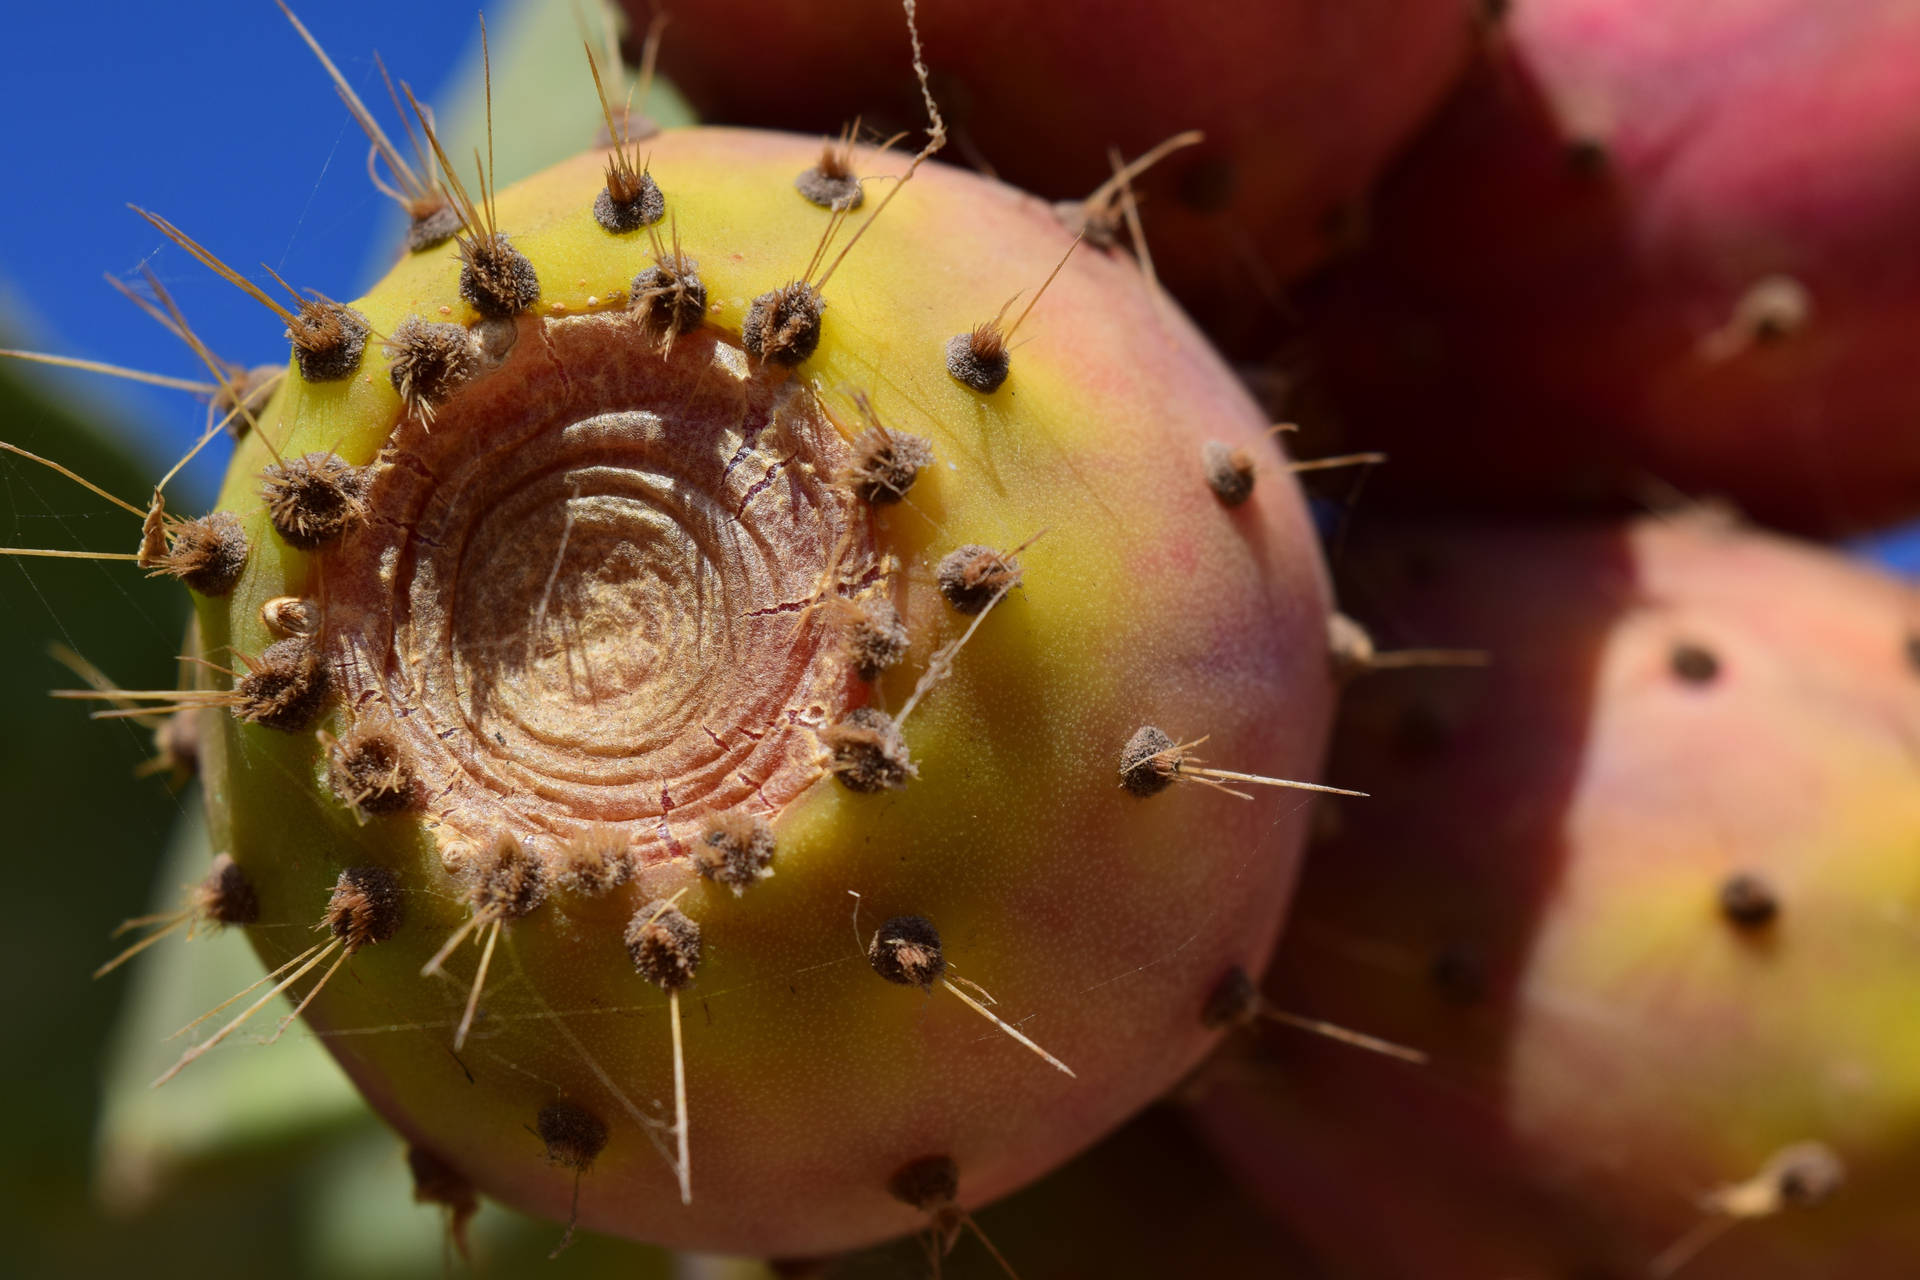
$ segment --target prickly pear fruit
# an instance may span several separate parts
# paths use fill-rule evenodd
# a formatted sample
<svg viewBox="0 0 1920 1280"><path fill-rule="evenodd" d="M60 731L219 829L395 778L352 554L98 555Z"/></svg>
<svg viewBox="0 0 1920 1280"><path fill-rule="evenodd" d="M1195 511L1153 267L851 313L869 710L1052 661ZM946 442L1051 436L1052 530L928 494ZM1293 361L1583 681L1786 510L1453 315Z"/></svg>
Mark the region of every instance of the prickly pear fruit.
<svg viewBox="0 0 1920 1280"><path fill-rule="evenodd" d="M1430 1065L1412 1068L1331 1045L1273 1040L1260 1085L1224 1075L1202 1112L1217 1143L1293 1225L1352 1276L1868 1278L1913 1275L1920 1254L1911 1190L1920 1171L1920 1026L1911 1015L1920 964L1920 599L1911 587L1785 541L1692 520L1558 532L1398 530L1354 551L1351 579L1391 601L1397 640L1470 640L1491 650L1486 671L1381 672L1351 686L1332 767L1396 803L1349 809L1313 849L1266 1000L1428 1051Z"/></svg>
<svg viewBox="0 0 1920 1280"><path fill-rule="evenodd" d="M288 321L296 356L283 388L239 447L218 508L238 517L249 551L236 586L199 602L202 752L213 839L258 895L253 944L367 1098L433 1163L506 1202L608 1232L735 1254L817 1254L904 1232L1022 1185L1112 1128L1190 1068L1216 1038L1201 1009L1222 969L1260 966L1277 931L1301 835L1298 805L1234 800L1198 761L1296 779L1314 773L1329 712L1323 575L1303 505L1276 451L1252 500L1229 509L1206 487L1202 441L1261 445L1265 422L1191 326L1145 286L1131 262L1079 253L1047 204L984 179L861 147L853 172L889 180L858 214L816 207L794 185L819 157L819 140L712 128L651 137L647 168L594 152L503 192L454 193L455 243L416 250L357 302L313 301ZM1125 762L1142 727L1163 726L1179 740Z"/></svg>
<svg viewBox="0 0 1920 1280"><path fill-rule="evenodd" d="M1766 521L1806 530L1863 529L1920 511L1920 383L1912 376L1914 328L1920 319L1920 116L1920 11L1900 0L1834 5L1814 0L1728 0L1675 6L1658 0L1533 0L1514 7L1487 56L1381 197L1366 269L1333 285L1320 333L1328 388L1355 439L1394 453L1401 477L1381 476L1410 502L1497 500L1516 507L1643 498L1651 483L1730 498Z"/></svg>
<svg viewBox="0 0 1920 1280"><path fill-rule="evenodd" d="M1280 289L1303 271L1359 238L1369 186L1466 66L1474 28L1469 0L1208 0L1177 5L977 0L920 6L920 22L936 91L950 108L959 141L977 162L1026 190L1076 204L1104 186L1097 199L1072 214L1103 247L1127 235L1112 149L1131 163L1183 130L1199 130L1205 139L1171 154L1132 180L1159 274L1214 339L1234 350L1280 314ZM921 109L911 83L894 74L908 48L895 0L704 0L674 9L659 50L663 68L710 120L836 133L856 116L883 132L913 125ZM655 6L628 0L636 31L643 30Z"/></svg>

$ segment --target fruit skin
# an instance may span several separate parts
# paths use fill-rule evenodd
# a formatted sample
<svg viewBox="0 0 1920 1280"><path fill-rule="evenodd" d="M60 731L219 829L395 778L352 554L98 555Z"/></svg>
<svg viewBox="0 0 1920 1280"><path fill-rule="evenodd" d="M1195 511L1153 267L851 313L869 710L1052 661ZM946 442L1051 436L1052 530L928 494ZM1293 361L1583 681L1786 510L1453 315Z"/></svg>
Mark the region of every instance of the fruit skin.
<svg viewBox="0 0 1920 1280"><path fill-rule="evenodd" d="M1483 643L1493 655L1486 671L1380 672L1351 688L1331 766L1336 777L1395 802L1342 809L1333 838L1314 846L1266 996L1279 1008L1330 1020L1430 1052L1430 1066L1409 1068L1332 1044L1274 1041L1261 1083L1222 1074L1203 1112L1216 1144L1265 1198L1349 1277L1646 1277L1650 1260L1699 1222L1698 1196L1752 1176L1785 1145L1817 1139L1840 1153L1849 1181L1828 1204L1734 1226L1679 1273L1691 1279L1910 1276L1920 1253L1910 1191L1920 1170L1920 1031L1910 1013L1920 965L1913 924L1920 909L1920 673L1907 649L1920 617L1913 588L1783 540L1684 519L1553 532L1401 526L1353 548L1350 580L1392 604L1393 642ZM1778 896L1771 926L1738 928L1717 907L1728 876L1750 872ZM1676 643L1713 653L1719 668L1710 681L1675 674Z"/></svg>
<svg viewBox="0 0 1920 1280"><path fill-rule="evenodd" d="M876 519L875 542L907 566L896 599L914 637L909 659L881 682L896 713L936 647L963 629L931 580L940 555L969 540L1020 551L1025 584L998 604L905 729L920 777L898 792L857 796L823 777L777 815L775 874L736 896L675 860L649 864L606 900L552 899L506 927L472 1042L448 1053L472 965L470 948L448 963L456 982L420 978L421 965L470 914L421 814L359 819L320 785L328 764L320 742L218 717L205 768L213 839L258 881L265 918L283 926L315 919L341 867L370 861L400 874L407 919L393 939L363 949L308 1007L308 1021L383 1116L494 1196L551 1217L567 1218L577 1178L546 1159L531 1126L556 1096L604 1118L613 1137L577 1182L581 1225L684 1247L759 1254L821 1253L915 1229L925 1216L888 1198L886 1180L904 1162L938 1152L958 1161L962 1205L980 1205L1057 1164L1166 1088L1214 1042L1198 1017L1207 990L1228 965L1260 965L1277 930L1302 830L1296 805L1238 802L1193 786L1142 804L1116 785L1119 746L1146 719L1212 735L1209 757L1299 778L1314 773L1331 704L1323 644L1327 589L1299 495L1276 465L1246 507L1223 511L1199 475L1202 438L1257 440L1265 423L1191 328L1142 288L1129 263L1076 254L1035 311L1005 388L988 398L961 389L944 371L944 343L1046 276L1069 242L1043 202L931 164L896 199L831 280L819 350L792 378L850 436L863 426L848 393L865 389L890 429L926 436L937 459L911 492L916 507ZM819 141L731 130L668 131L646 143L674 228L709 289L708 331L679 338L681 352L738 330L751 299L799 274L829 217L791 191ZM206 654L264 649L261 605L286 594L362 608L368 599L338 552L298 553L271 534L257 492L268 436L289 456L330 448L356 466L374 461L401 413L377 352L351 381L291 385L238 450L220 505L241 512L256 550L232 597L200 604ZM593 328L652 255L645 236L610 237L589 213L606 158L592 153L499 194L498 224L540 272L542 299L517 325L519 359ZM604 1083L610 1078L651 1117L672 1089L665 997L635 974L620 934L637 905L685 890L677 906L702 926L706 959L684 996L694 1198L683 1208L673 1172ZM978 982L1079 1078L1057 1074L937 989L931 997L883 982L863 963L850 893L859 893L861 930L908 911L937 921L956 974ZM451 253L413 255L355 306L385 335L410 314L471 323ZM252 930L263 959L277 965L305 944L302 927ZM438 411L432 438L446 439L462 398L492 395L484 376ZM359 689L367 672L335 662L338 687ZM900 160L862 152L863 173L897 170ZM350 720L337 704L320 727L342 738ZM634 359L659 359L635 331Z"/></svg>
<svg viewBox="0 0 1920 1280"><path fill-rule="evenodd" d="M1869 528L1920 512L1920 387L1912 375L1914 326L1920 323L1920 126L1920 9L1897 0L1835 6L1814 0L1724 0L1679 6L1656 0L1533 0L1516 6L1483 60L1381 194L1370 253L1352 276L1329 282L1312 327L1327 390L1354 441L1391 451L1397 465L1383 480L1408 505L1502 504L1512 509L1643 501L1650 483L1729 498L1765 522L1816 533ZM1732 325L1744 294L1768 281L1794 281L1807 305L1803 322L1769 341Z"/></svg>
<svg viewBox="0 0 1920 1280"><path fill-rule="evenodd" d="M1183 129L1203 130L1204 144L1172 155L1135 184L1158 274L1214 340L1231 352L1250 351L1281 314L1280 289L1308 269L1352 245L1372 182L1465 68L1474 33L1473 5L1462 0L1204 0L1178 5L1077 0L974 0L918 6L918 21L935 95L955 126L962 152L1013 184L1053 199L1078 201L1111 177L1110 146L1131 160ZM883 133L916 126L923 109L912 84L897 73L910 50L898 0L703 0L674 8L659 49L663 70L709 120L837 134L856 117ZM634 30L644 31L653 7L628 0Z"/></svg>

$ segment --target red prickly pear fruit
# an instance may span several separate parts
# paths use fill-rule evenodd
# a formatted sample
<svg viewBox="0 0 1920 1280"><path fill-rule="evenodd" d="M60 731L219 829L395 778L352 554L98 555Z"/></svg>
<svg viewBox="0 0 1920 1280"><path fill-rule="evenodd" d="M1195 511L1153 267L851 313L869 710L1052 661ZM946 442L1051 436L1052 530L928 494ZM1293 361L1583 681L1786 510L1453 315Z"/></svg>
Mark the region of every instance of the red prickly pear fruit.
<svg viewBox="0 0 1920 1280"><path fill-rule="evenodd" d="M1815 533L1873 527L1920 511L1920 381L1913 376L1920 273L1920 10L1901 0L1834 5L1817 0L1532 0L1514 7L1501 37L1380 197L1369 258L1353 277L1331 283L1317 329L1328 392L1353 439L1392 451L1408 504L1473 500L1522 507L1641 500L1654 483L1730 499L1766 522Z"/></svg>
<svg viewBox="0 0 1920 1280"><path fill-rule="evenodd" d="M973 0L918 6L923 45L935 88L970 159L1006 180L1056 201L1081 201L1115 176L1110 148L1131 162L1185 129L1202 131L1204 141L1168 155L1133 181L1158 274L1212 337L1232 351L1244 349L1279 313L1279 288L1358 238L1375 178L1466 67L1475 31L1472 0L1216 0L1115 4L1100 0ZM912 125L923 111L913 85L895 73L908 49L897 0L704 0L674 9L659 46L661 66L708 120L837 133L856 116L881 133ZM1100 210L1088 238L1104 245L1127 236L1117 199ZM626 0L638 31L655 6Z"/></svg>
<svg viewBox="0 0 1920 1280"><path fill-rule="evenodd" d="M1413 1068L1326 1044L1269 1039L1258 1086L1223 1074L1201 1113L1220 1151L1346 1277L1555 1277L1893 1280L1920 1268L1920 1220L1911 1209L1920 1156L1920 858L1920 598L1911 587L1812 549L1696 519L1555 532L1399 530L1354 550L1352 581L1373 587L1408 641L1470 639L1491 651L1485 671L1380 672L1351 687L1333 757L1339 775L1396 801L1344 810L1311 854L1265 998L1272 1007L1335 1021L1428 1052L1430 1064Z"/></svg>
<svg viewBox="0 0 1920 1280"><path fill-rule="evenodd" d="M451 193L456 242L417 249L351 305L315 299L285 321L297 358L236 454L221 499L250 549L230 590L198 600L202 764L213 845L243 873L259 907L249 938L370 1102L448 1178L538 1214L675 1246L742 1254L819 1254L906 1232L989 1201L1058 1165L1166 1090L1219 1038L1203 1007L1221 969L1262 966L1278 930L1304 831L1299 805L1221 796L1191 746L1223 768L1305 778L1316 770L1333 699L1324 643L1328 590L1305 507L1254 405L1200 336L1122 260L1078 252L1049 205L991 180L862 147L856 170L898 180L851 219L810 204L794 185L820 154L818 138L707 128L651 136L647 168L595 151L502 192ZM1200 445L1214 438L1267 454L1256 494L1230 509L1206 485ZM992 317L1058 270L1036 305L1003 331ZM1147 725L1184 740L1126 756ZM239 1027L238 1017L182 1057L183 1068Z"/></svg>

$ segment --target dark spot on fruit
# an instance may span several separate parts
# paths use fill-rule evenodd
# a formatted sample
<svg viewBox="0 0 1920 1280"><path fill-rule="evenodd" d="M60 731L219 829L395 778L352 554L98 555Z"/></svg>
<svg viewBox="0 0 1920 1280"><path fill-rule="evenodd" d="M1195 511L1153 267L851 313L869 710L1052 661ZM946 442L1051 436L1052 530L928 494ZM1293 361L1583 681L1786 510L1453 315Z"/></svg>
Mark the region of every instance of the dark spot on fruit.
<svg viewBox="0 0 1920 1280"><path fill-rule="evenodd" d="M1243 968L1234 965L1222 976L1204 1002L1201 1013L1201 1024L1210 1030L1246 1025L1254 1019L1260 1006L1261 998L1257 987Z"/></svg>
<svg viewBox="0 0 1920 1280"><path fill-rule="evenodd" d="M390 939L396 934L403 920L402 896L397 879L392 872L377 866L349 867L341 872L332 891L325 921L334 936L344 941L349 952Z"/></svg>
<svg viewBox="0 0 1920 1280"><path fill-rule="evenodd" d="M1176 198L1188 208L1196 212L1210 214L1222 212L1230 206L1237 191L1238 174L1230 158L1223 154L1201 154L1190 155L1181 169L1175 187Z"/></svg>
<svg viewBox="0 0 1920 1280"><path fill-rule="evenodd" d="M1368 205L1363 199L1354 198L1341 201L1328 207L1318 221L1318 231L1324 243L1332 250L1349 253L1359 250L1368 242L1371 229Z"/></svg>
<svg viewBox="0 0 1920 1280"><path fill-rule="evenodd" d="M743 347L755 358L786 367L796 366L812 355L817 348L821 334L821 318L825 303L818 291L810 284L800 280L761 295L752 302L743 325L742 336Z"/></svg>
<svg viewBox="0 0 1920 1280"><path fill-rule="evenodd" d="M797 176L794 186L808 202L829 210L851 211L860 207L864 199L863 187L851 167L851 148L842 143L829 142L824 148L819 162Z"/></svg>
<svg viewBox="0 0 1920 1280"><path fill-rule="evenodd" d="M658 222L665 214L664 195L650 174L643 170L636 174L618 173L610 166L607 185L598 192L593 204L593 214L597 222L611 234L625 234Z"/></svg>
<svg viewBox="0 0 1920 1280"><path fill-rule="evenodd" d="M1119 773L1122 787L1133 795L1145 797L1157 794L1171 784L1178 771L1179 761L1175 740L1158 727L1144 724L1129 738L1120 755Z"/></svg>
<svg viewBox="0 0 1920 1280"><path fill-rule="evenodd" d="M259 919L260 905L257 892L250 880L229 855L217 855L209 871L194 891L194 904L203 918L225 925L251 925Z"/></svg>
<svg viewBox="0 0 1920 1280"><path fill-rule="evenodd" d="M896 1199L922 1212L934 1212L953 1203L958 1196L958 1170L954 1159L943 1155L933 1155L911 1161L894 1172L888 1179L888 1191Z"/></svg>
<svg viewBox="0 0 1920 1280"><path fill-rule="evenodd" d="M938 930L931 921L921 915L891 917L876 932L868 948L867 957L874 971L889 982L929 989L944 976L946 963Z"/></svg>
<svg viewBox="0 0 1920 1280"><path fill-rule="evenodd" d="M998 598L1021 581L1022 573L1017 560L982 545L970 544L957 549L940 560L936 575L939 589L950 605L960 613L972 615L982 612Z"/></svg>
<svg viewBox="0 0 1920 1280"><path fill-rule="evenodd" d="M945 348L946 367L952 377L966 387L982 394L991 394L1005 382L1010 370L1010 350L997 323L989 321L950 339Z"/></svg>
<svg viewBox="0 0 1920 1280"><path fill-rule="evenodd" d="M412 775L396 739L382 728L357 726L330 751L328 780L331 788L343 802L367 814L388 814L406 810L415 799Z"/></svg>
<svg viewBox="0 0 1920 1280"><path fill-rule="evenodd" d="M1720 664L1716 654L1703 646L1689 642L1679 642L1674 645L1670 657L1671 670L1676 677L1685 683L1701 685L1713 682L1719 674Z"/></svg>
<svg viewBox="0 0 1920 1280"><path fill-rule="evenodd" d="M657 899L640 908L629 922L624 938L632 963L641 975L666 991L675 991L687 985L693 978L702 960L701 930L696 922L664 899Z"/></svg>
<svg viewBox="0 0 1920 1280"><path fill-rule="evenodd" d="M842 634L843 649L857 675L870 682L903 659L911 642L905 622L890 601L878 595L859 601L845 601L842 606L845 616Z"/></svg>
<svg viewBox="0 0 1920 1280"><path fill-rule="evenodd" d="M1254 488L1255 469L1252 458L1245 449L1233 447L1218 441L1209 441L1202 446L1201 455L1204 475L1208 486L1223 504L1230 507L1241 505L1251 496Z"/></svg>
<svg viewBox="0 0 1920 1280"><path fill-rule="evenodd" d="M631 305L647 328L662 338L694 330L704 322L708 306L707 291L698 274L698 262L685 254L671 253L657 257L655 265L638 274L632 281Z"/></svg>
<svg viewBox="0 0 1920 1280"><path fill-rule="evenodd" d="M1608 150L1602 141L1592 138L1574 138L1565 143L1564 153L1567 169L1577 176L1585 178L1597 177L1605 173L1610 166L1611 160Z"/></svg>
<svg viewBox="0 0 1920 1280"><path fill-rule="evenodd" d="M459 213L450 203L443 203L438 206L415 215L410 222L407 233L407 246L410 253L417 253L439 246L457 234L464 227Z"/></svg>
<svg viewBox="0 0 1920 1280"><path fill-rule="evenodd" d="M1799 1208L1811 1207L1828 1199L1842 1188L1846 1177L1845 1167L1839 1156L1829 1147L1820 1142L1803 1142L1785 1148L1768 1162L1782 1204Z"/></svg>
<svg viewBox="0 0 1920 1280"><path fill-rule="evenodd" d="M545 900L549 887L548 877L543 863L508 832L499 832L492 841L475 855L467 870L469 881L468 897L477 916L483 914L496 919L515 919L531 913Z"/></svg>
<svg viewBox="0 0 1920 1280"><path fill-rule="evenodd" d="M467 1225L478 1209L477 1193L472 1183L439 1156L427 1149L416 1145L409 1145L406 1155L407 1165L413 1181L413 1198L416 1203L440 1205L449 1211L449 1233L463 1258L468 1256Z"/></svg>
<svg viewBox="0 0 1920 1280"><path fill-rule="evenodd" d="M1718 895L1719 906L1722 914L1732 924L1743 929L1759 929L1773 922L1779 913L1780 905L1774 890L1764 879L1749 871L1729 875L1721 884Z"/></svg>
<svg viewBox="0 0 1920 1280"><path fill-rule="evenodd" d="M1906 635L1904 647L1906 660L1909 666L1915 674L1920 674L1920 631Z"/></svg>
<svg viewBox="0 0 1920 1280"><path fill-rule="evenodd" d="M890 717L873 707L860 707L851 712L840 722L821 731L821 740L831 753L831 769L840 782L850 790L866 793L901 787L918 772L910 759L903 735Z"/></svg>
<svg viewBox="0 0 1920 1280"><path fill-rule="evenodd" d="M694 847L691 857L695 871L706 878L727 886L738 896L753 882L772 874L771 864L776 850L776 842L772 828L763 817L732 809L712 817L701 839Z"/></svg>
<svg viewBox="0 0 1920 1280"><path fill-rule="evenodd" d="M294 637L272 643L257 660L248 663L249 670L236 684L235 714L244 721L289 733L305 731L322 711L331 684L324 662L308 637Z"/></svg>
<svg viewBox="0 0 1920 1280"><path fill-rule="evenodd" d="M301 550L313 550L340 537L359 525L366 515L365 497L369 482L366 469L353 467L331 452L316 452L278 464L270 464L263 470L261 491L273 527L287 544Z"/></svg>
<svg viewBox="0 0 1920 1280"><path fill-rule="evenodd" d="M578 1105L563 1100L542 1108L536 1119L536 1132L546 1149L547 1158L554 1163L578 1173L586 1172L604 1149L609 1138L609 1128L604 1121Z"/></svg>
<svg viewBox="0 0 1920 1280"><path fill-rule="evenodd" d="M336 381L351 376L359 367L370 330L368 322L359 312L340 304L315 300L303 302L286 334L294 345L294 357L301 376L308 382Z"/></svg>
<svg viewBox="0 0 1920 1280"><path fill-rule="evenodd" d="M933 457L931 443L918 436L893 432L875 424L853 441L853 460L847 467L845 475L849 487L856 496L871 504L882 505L898 502L912 486L921 470L931 464Z"/></svg>
<svg viewBox="0 0 1920 1280"><path fill-rule="evenodd" d="M434 409L479 370L479 353L474 335L464 326L452 323L430 323L416 316L408 316L395 330L385 347L390 360L389 380L409 411L431 423Z"/></svg>
<svg viewBox="0 0 1920 1280"><path fill-rule="evenodd" d="M1418 760L1432 758L1442 753L1451 740L1452 728L1438 708L1423 702L1415 702L1403 708L1395 722L1393 744L1394 752L1404 758Z"/></svg>
<svg viewBox="0 0 1920 1280"><path fill-rule="evenodd" d="M512 316L529 310L541 296L538 274L530 260L513 247L502 233L460 240L462 267L459 278L459 294L483 316L493 318Z"/></svg>
<svg viewBox="0 0 1920 1280"><path fill-rule="evenodd" d="M196 593L212 598L224 597L234 589L246 565L249 549L242 523L233 512L215 511L205 516L181 522L172 529L167 549L150 564L143 555L142 564L154 573L176 577Z"/></svg>
<svg viewBox="0 0 1920 1280"><path fill-rule="evenodd" d="M1476 955L1462 946L1448 946L1436 953L1428 966L1428 978L1442 997L1451 1003L1463 1006L1477 1004L1487 996L1488 982L1484 964Z"/></svg>

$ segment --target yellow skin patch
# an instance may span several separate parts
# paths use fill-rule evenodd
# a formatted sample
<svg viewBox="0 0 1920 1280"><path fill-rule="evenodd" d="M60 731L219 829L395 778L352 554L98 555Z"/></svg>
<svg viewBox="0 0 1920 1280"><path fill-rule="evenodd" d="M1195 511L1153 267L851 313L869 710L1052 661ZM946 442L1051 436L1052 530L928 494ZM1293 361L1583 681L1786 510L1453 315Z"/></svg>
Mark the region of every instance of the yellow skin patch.
<svg viewBox="0 0 1920 1280"><path fill-rule="evenodd" d="M723 1253L819 1254L919 1228L925 1217L888 1197L887 1177L908 1161L940 1153L958 1162L962 1205L979 1205L1041 1174L1167 1089L1213 1043L1199 1010L1223 971L1265 962L1293 879L1306 806L1285 792L1246 802L1192 785L1143 801L1118 787L1119 749L1142 723L1161 724L1223 767L1313 779L1332 701L1325 648L1326 586L1305 509L1258 412L1184 318L1149 292L1129 259L1079 248L1018 334L1006 385L983 397L947 375L944 346L1049 273L1071 243L1044 202L930 163L900 193L827 282L820 348L789 376L849 441L868 426L853 397L863 393L887 428L927 438L935 455L904 503L871 514L872 548L897 563L895 598L912 636L907 658L872 687L871 701L898 714L934 655L971 624L939 595L933 567L968 542L1019 552L1024 582L1000 601L903 726L919 776L902 790L856 795L824 774L776 814L774 874L736 895L678 858L654 863L598 901L560 894L503 928L473 1029L458 1060L448 1051L476 961L472 944L446 960L447 977L421 978L421 966L471 912L422 813L361 820L320 784L327 758L316 740L222 720L204 766L215 839L259 884L265 921L314 921L341 865L373 862L401 874L407 919L393 940L362 949L306 1017L383 1114L490 1194L559 1219L568 1216L575 1173L549 1163L528 1127L558 1097L586 1107L611 1127L609 1144L578 1182L582 1226ZM707 327L736 342L751 299L801 276L831 218L791 185L819 157L818 139L714 129L666 132L646 144L669 214L656 230L695 261L710 298ZM324 596L325 554L292 552L268 528L257 491L269 436L286 457L331 449L357 465L374 461L401 420L377 340L357 377L335 384L288 383L239 451L220 503L244 518L255 552L231 597L199 603L206 654L266 647L261 605L275 596ZM590 213L606 158L592 152L499 194L497 225L540 274L539 318L621 310L633 277L655 262L647 232L609 235ZM671 898L704 932L704 962L681 996L690 1115L692 1204L681 1205L672 1153L673 1092L666 996L635 973L620 935L639 904ZM936 922L953 977L982 985L1003 1017L1075 1069L1056 1072L936 986L931 995L882 981L864 959L873 929L904 913ZM409 316L472 323L449 246L408 257L357 306L381 335ZM1224 509L1204 483L1199 446L1213 438L1268 451L1256 495ZM873 211L907 157L856 150L870 190L827 256ZM304 945L302 929L253 930L262 958L277 965ZM342 736L352 719L337 697L321 728Z"/></svg>

